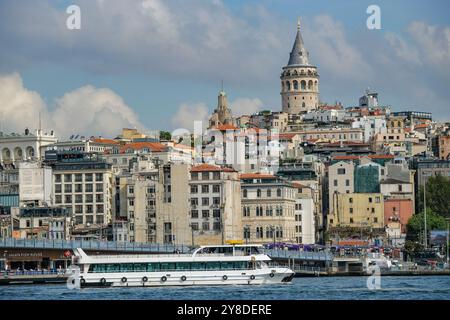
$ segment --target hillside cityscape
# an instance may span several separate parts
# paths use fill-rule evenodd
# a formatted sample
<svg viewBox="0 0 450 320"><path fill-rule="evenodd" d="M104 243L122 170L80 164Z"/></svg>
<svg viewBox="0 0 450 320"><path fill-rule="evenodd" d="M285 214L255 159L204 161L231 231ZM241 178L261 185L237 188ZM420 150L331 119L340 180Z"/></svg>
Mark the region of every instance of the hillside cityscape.
<svg viewBox="0 0 450 320"><path fill-rule="evenodd" d="M320 82L327 82L327 74L321 74L302 37L302 26L299 21L287 64L280 67L280 92L280 108L233 116L233 105L228 102L228 92L223 88L217 93L217 104L207 123L200 120L193 124L193 132L187 129L142 132L136 128L115 128L116 136L91 136L74 133L69 137L59 136L55 130L39 123L36 128L23 128L23 132L0 132L0 242L28 240L107 242L135 245L152 244L190 247L234 243L260 244L272 249L290 249L305 251L323 248L382 248L398 261L416 261L421 255L429 253L434 267L448 261L447 231L450 214L450 123L436 121L428 110L404 109L381 102L383 94L372 87L361 93L353 105L323 103L320 98ZM20 254L8 254L6 250L0 254L0 269L38 269L68 267L70 255L47 258Z"/></svg>

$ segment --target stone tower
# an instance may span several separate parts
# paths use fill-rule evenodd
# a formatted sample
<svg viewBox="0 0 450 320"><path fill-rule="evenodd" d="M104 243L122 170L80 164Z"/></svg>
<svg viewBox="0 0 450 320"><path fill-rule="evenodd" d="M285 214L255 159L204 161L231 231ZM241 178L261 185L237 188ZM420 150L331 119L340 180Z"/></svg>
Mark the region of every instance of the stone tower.
<svg viewBox="0 0 450 320"><path fill-rule="evenodd" d="M234 120L230 109L228 106L227 98L226 94L222 89L219 93L218 98L218 103L217 107L214 111L214 112L210 118L209 123L209 127L216 127L220 125L234 125Z"/></svg>
<svg viewBox="0 0 450 320"><path fill-rule="evenodd" d="M298 20L297 28L297 32L295 40L288 64L282 68L281 81L282 111L291 114L295 114L304 113L318 108L319 100L319 77L316 66L311 65L309 61L309 54L304 45L300 30L300 20Z"/></svg>

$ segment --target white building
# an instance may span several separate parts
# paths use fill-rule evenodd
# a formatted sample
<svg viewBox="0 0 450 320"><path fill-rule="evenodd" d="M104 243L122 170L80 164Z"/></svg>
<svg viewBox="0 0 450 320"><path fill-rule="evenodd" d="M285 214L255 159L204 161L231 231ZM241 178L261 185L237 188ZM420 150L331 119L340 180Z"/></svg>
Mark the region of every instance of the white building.
<svg viewBox="0 0 450 320"><path fill-rule="evenodd" d="M314 244L316 240L315 237L315 229L314 206L314 202L312 198L308 197L303 197L296 199L295 208L295 231L296 243L307 244Z"/></svg>
<svg viewBox="0 0 450 320"><path fill-rule="evenodd" d="M50 145L46 148L49 149L61 151L77 151L89 153L102 153L108 150L110 150L119 145L119 142L111 139L100 138L96 138L92 137L88 139L82 137L79 139L72 136L70 140L64 141L60 141L56 143Z"/></svg>
<svg viewBox="0 0 450 320"><path fill-rule="evenodd" d="M43 133L42 129L35 130L35 134L31 133L29 129L26 129L24 134L15 133L5 134L0 131L0 164L10 164L17 161L28 160L36 160L44 158L45 151L47 146L56 142L57 140L52 130L50 133Z"/></svg>
<svg viewBox="0 0 450 320"><path fill-rule="evenodd" d="M51 167L44 166L39 162L19 162L19 193L20 205L31 202L38 204L48 204L52 203L52 171Z"/></svg>
<svg viewBox="0 0 450 320"><path fill-rule="evenodd" d="M363 129L364 142L370 142L374 138L376 134L383 134L387 133L386 120L384 116L363 116L365 117L355 118L352 124L352 128L357 129Z"/></svg>
<svg viewBox="0 0 450 320"><path fill-rule="evenodd" d="M303 115L303 120L309 122L323 123L327 124L332 123L338 123L343 122L346 114L345 110L341 109L320 109L316 110L313 110Z"/></svg>
<svg viewBox="0 0 450 320"><path fill-rule="evenodd" d="M93 224L105 225L111 222L112 214L112 174L111 165L101 161L85 159L84 161L61 161L55 164L53 168L53 181L54 203L59 206L63 206L71 209L74 215L74 224L81 225L89 226Z"/></svg>

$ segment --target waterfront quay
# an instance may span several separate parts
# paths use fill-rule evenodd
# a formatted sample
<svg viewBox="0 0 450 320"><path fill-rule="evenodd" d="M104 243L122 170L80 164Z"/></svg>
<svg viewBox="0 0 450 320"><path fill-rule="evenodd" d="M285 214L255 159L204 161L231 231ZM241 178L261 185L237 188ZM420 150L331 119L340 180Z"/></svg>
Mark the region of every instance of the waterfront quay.
<svg viewBox="0 0 450 320"><path fill-rule="evenodd" d="M90 254L95 255L108 253L113 254L158 254L187 253L191 249L190 246L162 244L125 243L110 241L79 241L24 239L11 239L0 239L0 285L25 284L63 283L67 280L66 269L70 266L74 248L81 248ZM290 250L277 248L264 250L276 264L291 268L297 277L346 276L366 276L372 273L367 267L374 261L381 261L386 264L380 266L380 275L401 276L444 275L450 275L450 270L437 267L424 266L409 262L402 262L386 259L383 255L364 252L345 254L336 254L329 250L311 251Z"/></svg>

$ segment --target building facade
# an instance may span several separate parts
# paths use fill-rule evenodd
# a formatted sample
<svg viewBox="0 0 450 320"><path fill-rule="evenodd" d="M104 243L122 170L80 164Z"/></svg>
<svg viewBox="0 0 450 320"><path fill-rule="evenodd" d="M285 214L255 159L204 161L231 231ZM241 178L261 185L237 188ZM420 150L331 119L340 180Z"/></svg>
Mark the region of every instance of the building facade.
<svg viewBox="0 0 450 320"><path fill-rule="evenodd" d="M55 143L57 139L53 131L49 133L44 133L41 129L35 130L34 135L29 129L25 129L24 134L14 133L8 134L0 133L0 163L4 166L18 161L29 160L38 160L43 158L48 145Z"/></svg>
<svg viewBox="0 0 450 320"><path fill-rule="evenodd" d="M317 109L319 105L319 76L317 71L317 67L310 64L308 51L306 50L300 30L300 22L298 22L297 29L297 33L288 64L283 69L280 77L281 81L281 89L282 111L291 114L305 113L311 110Z"/></svg>
<svg viewBox="0 0 450 320"><path fill-rule="evenodd" d="M349 194L338 194L334 210L335 214L329 218L328 222L330 227L341 227L368 228L368 227L380 229L384 228L384 201L382 193L351 193Z"/></svg>
<svg viewBox="0 0 450 320"><path fill-rule="evenodd" d="M287 242L294 243L300 239L302 232L295 227L301 225L300 221L295 220L296 202L298 205L302 202L297 202L297 189L290 183L285 180L273 175L261 174L241 174L242 223L245 242L252 243ZM301 215L302 208L297 207L298 215Z"/></svg>
<svg viewBox="0 0 450 320"><path fill-rule="evenodd" d="M54 203L56 205L66 207L74 212L74 225L106 225L111 222L112 214L112 193L113 179L111 165L94 157L90 158L85 155L81 155L84 157L77 159L71 159L58 161L53 164L53 181Z"/></svg>
<svg viewBox="0 0 450 320"><path fill-rule="evenodd" d="M241 182L237 173L234 169L204 164L202 164L191 168L189 185L190 189L190 225L192 229L192 235L195 245L206 244L224 244L228 241L233 240L242 240L242 219L240 210L241 206Z"/></svg>

